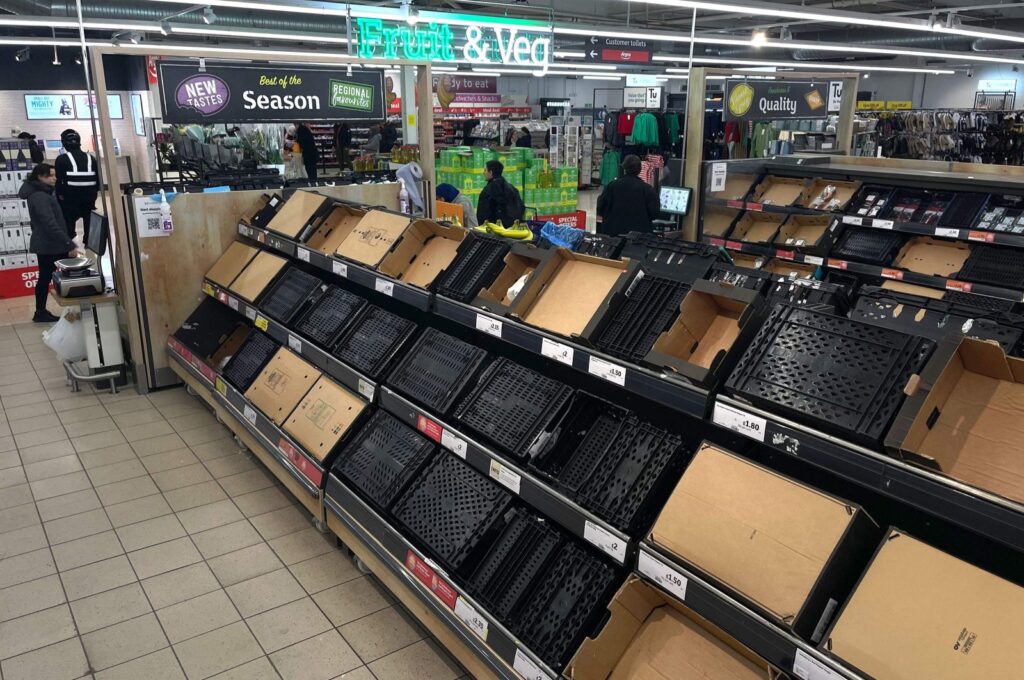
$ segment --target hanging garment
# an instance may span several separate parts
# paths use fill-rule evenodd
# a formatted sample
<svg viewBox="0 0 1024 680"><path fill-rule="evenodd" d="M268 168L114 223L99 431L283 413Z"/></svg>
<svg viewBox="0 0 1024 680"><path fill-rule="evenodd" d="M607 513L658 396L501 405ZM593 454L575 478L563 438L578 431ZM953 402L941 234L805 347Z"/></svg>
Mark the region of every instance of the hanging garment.
<svg viewBox="0 0 1024 680"><path fill-rule="evenodd" d="M600 174L600 181L602 186L607 185L619 177L621 161L621 157L618 151L612 150L605 150L602 159Z"/></svg>
<svg viewBox="0 0 1024 680"><path fill-rule="evenodd" d="M618 116L616 129L619 135L626 137L632 134L636 115L634 112L624 111L618 114Z"/></svg>
<svg viewBox="0 0 1024 680"><path fill-rule="evenodd" d="M632 140L634 144L651 147L658 147L660 144L657 121L652 113L644 112L637 115L634 122L632 134Z"/></svg>

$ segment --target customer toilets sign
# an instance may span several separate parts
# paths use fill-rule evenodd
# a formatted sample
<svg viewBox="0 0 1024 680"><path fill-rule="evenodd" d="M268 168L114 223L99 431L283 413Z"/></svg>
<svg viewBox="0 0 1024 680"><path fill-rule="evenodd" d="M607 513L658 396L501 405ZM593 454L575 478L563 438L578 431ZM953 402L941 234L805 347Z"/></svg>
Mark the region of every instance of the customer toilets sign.
<svg viewBox="0 0 1024 680"><path fill-rule="evenodd" d="M828 82L787 81L767 80L726 80L725 93L724 120L740 119L749 120L803 119L825 118L828 114L827 104L830 91Z"/></svg>
<svg viewBox="0 0 1024 680"><path fill-rule="evenodd" d="M369 119L381 120L384 116L383 75L380 71L353 71L350 75L345 68L297 66L279 64L257 65L207 65L202 69L196 64L160 61L158 68L158 78L165 123L225 123L270 122L292 123L298 121Z"/></svg>

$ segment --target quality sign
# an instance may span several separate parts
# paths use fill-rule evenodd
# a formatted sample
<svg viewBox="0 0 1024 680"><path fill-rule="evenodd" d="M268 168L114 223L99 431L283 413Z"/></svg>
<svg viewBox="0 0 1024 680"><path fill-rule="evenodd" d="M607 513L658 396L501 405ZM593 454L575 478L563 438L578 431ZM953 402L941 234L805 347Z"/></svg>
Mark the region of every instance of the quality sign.
<svg viewBox="0 0 1024 680"><path fill-rule="evenodd" d="M725 105L723 109L724 120L761 120L826 118L828 114L827 99L829 92L829 82L789 82L758 80L727 80L725 90Z"/></svg>
<svg viewBox="0 0 1024 680"><path fill-rule="evenodd" d="M158 78L165 123L243 123L272 122L291 123L300 121L384 119L383 74L379 71L353 71L350 76L345 68L274 65L208 65L203 70L193 64L160 61L158 68Z"/></svg>

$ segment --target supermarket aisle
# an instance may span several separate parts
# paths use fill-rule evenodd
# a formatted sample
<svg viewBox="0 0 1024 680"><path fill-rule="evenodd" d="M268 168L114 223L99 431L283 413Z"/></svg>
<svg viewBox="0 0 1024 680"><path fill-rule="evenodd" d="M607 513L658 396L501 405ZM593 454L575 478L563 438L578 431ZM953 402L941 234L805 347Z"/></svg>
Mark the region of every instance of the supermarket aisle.
<svg viewBox="0 0 1024 680"><path fill-rule="evenodd" d="M0 647L1 680L105 680L230 678L239 680L457 678L465 673L378 585L311 525L310 519L256 459L239 450L230 435L200 403L180 389L149 395L70 394L57 360L41 343L39 325L0 326Z"/></svg>

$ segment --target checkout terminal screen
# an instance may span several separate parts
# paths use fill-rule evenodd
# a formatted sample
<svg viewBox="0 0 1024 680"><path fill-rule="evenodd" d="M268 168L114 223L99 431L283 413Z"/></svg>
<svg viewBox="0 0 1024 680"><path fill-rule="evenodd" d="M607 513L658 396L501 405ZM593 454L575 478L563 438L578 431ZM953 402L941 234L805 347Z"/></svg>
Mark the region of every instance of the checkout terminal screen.
<svg viewBox="0 0 1024 680"><path fill-rule="evenodd" d="M665 212L680 215L685 215L688 213L692 189L681 187L667 187L663 186L660 190L660 200L661 210Z"/></svg>

